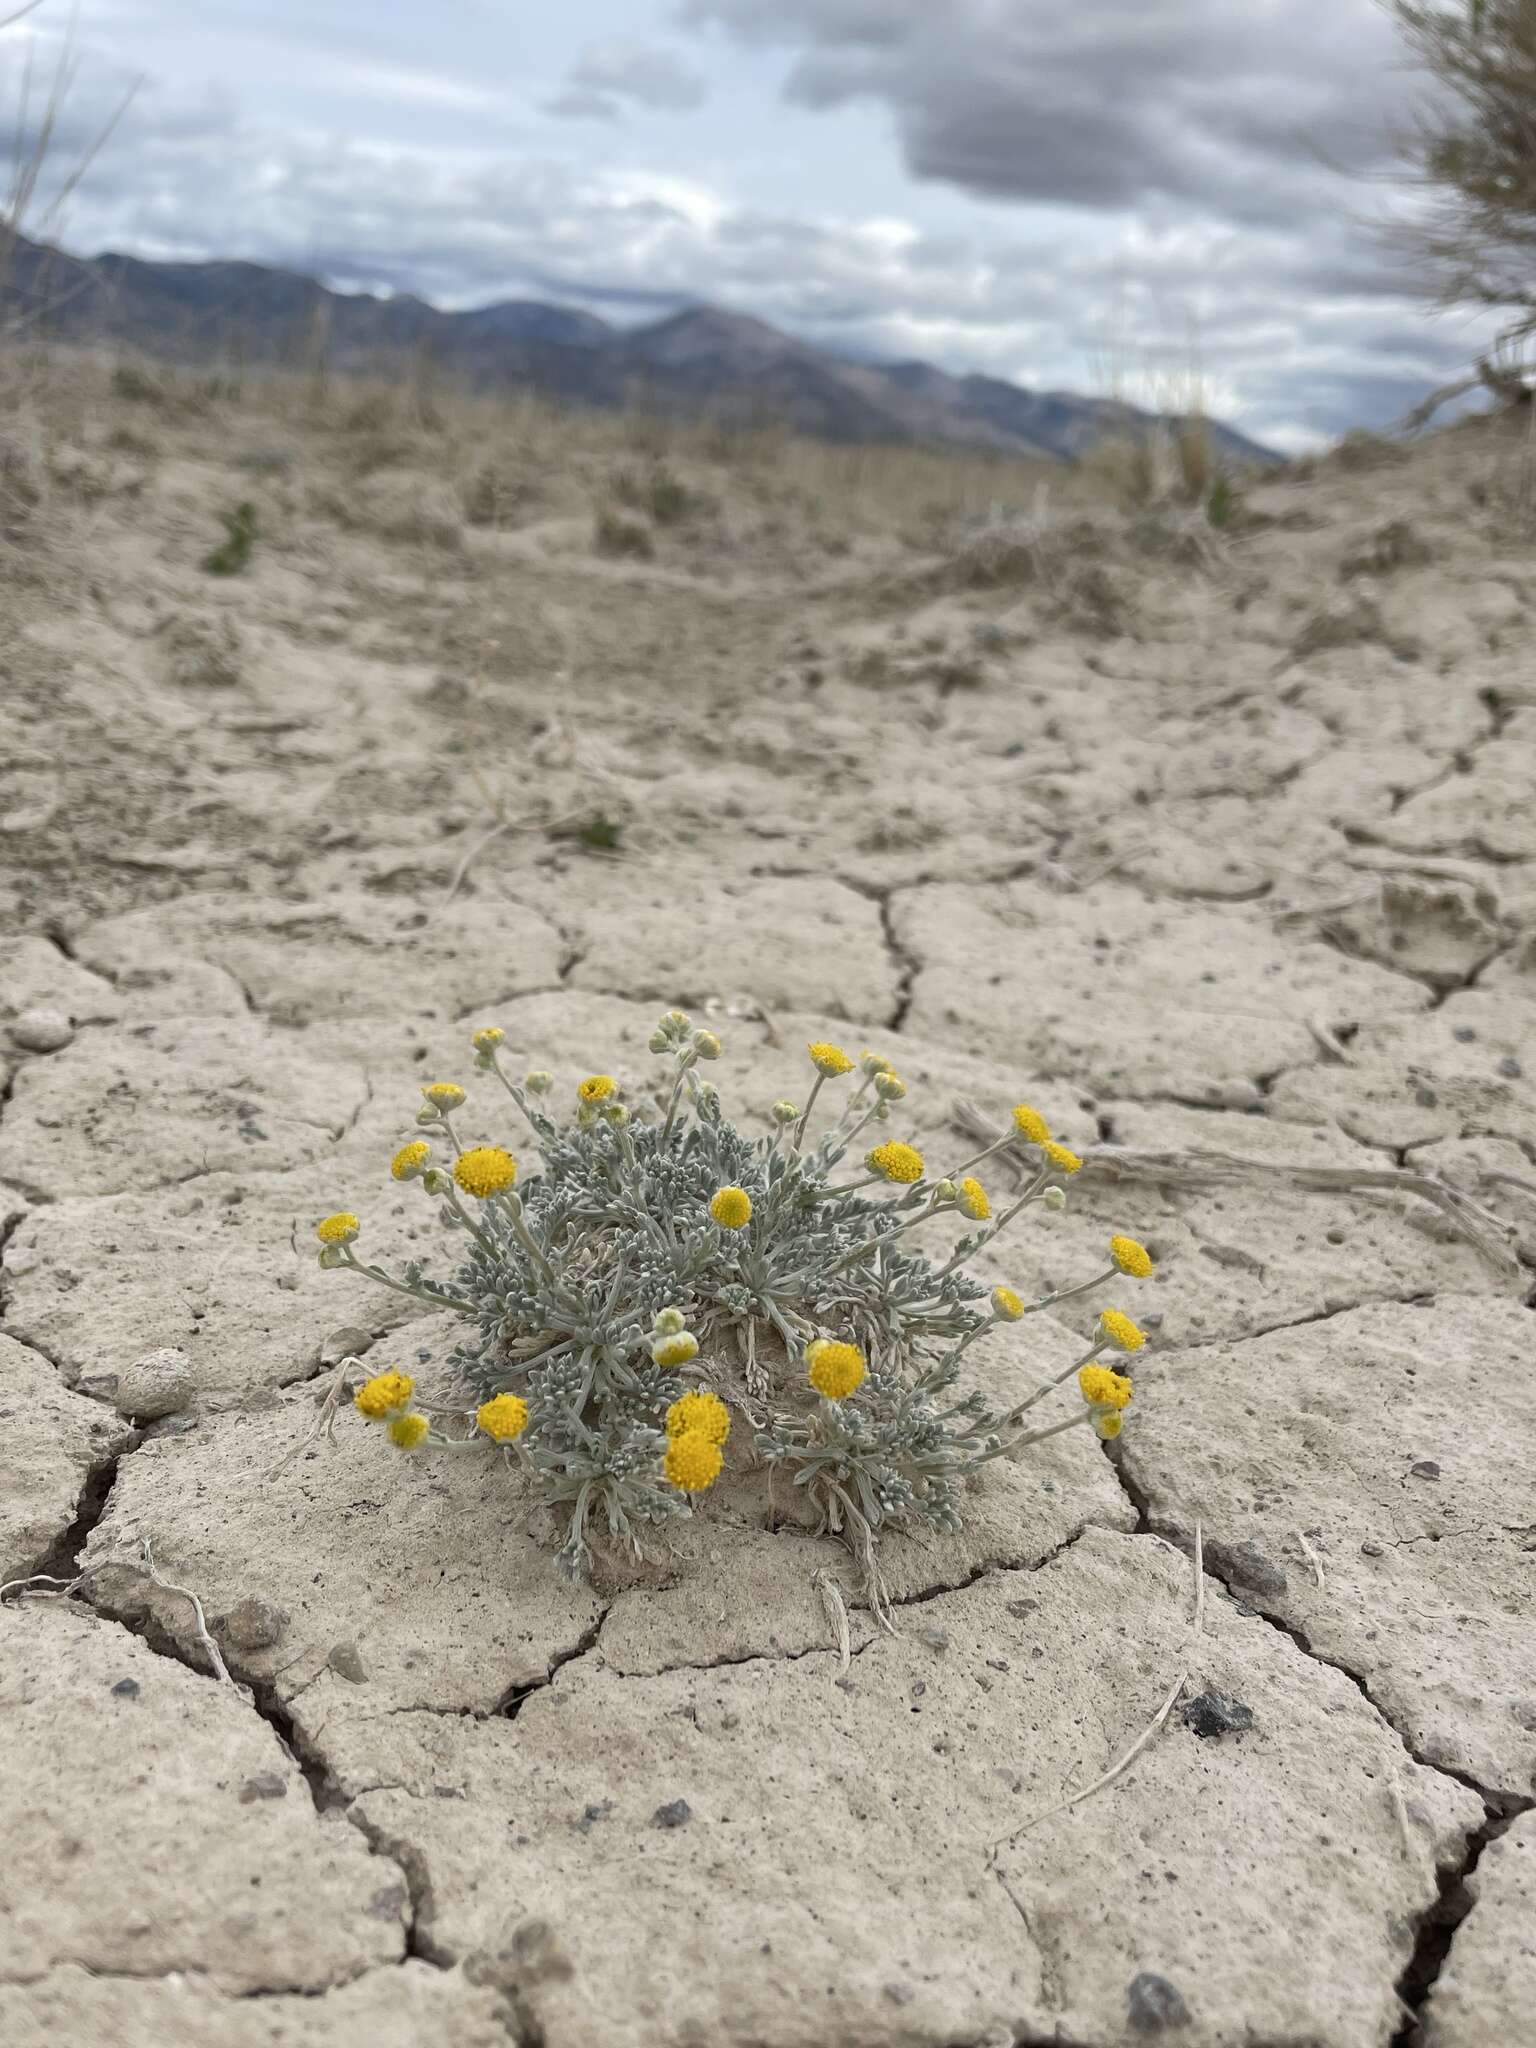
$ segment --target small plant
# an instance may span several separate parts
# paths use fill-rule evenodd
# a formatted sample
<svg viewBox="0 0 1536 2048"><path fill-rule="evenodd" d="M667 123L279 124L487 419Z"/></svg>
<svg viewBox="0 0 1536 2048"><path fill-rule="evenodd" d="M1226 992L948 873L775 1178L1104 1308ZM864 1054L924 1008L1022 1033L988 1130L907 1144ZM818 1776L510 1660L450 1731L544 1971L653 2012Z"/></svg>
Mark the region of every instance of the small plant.
<svg viewBox="0 0 1536 2048"><path fill-rule="evenodd" d="M466 1320L470 1331L452 1356L463 1400L426 1412L408 1374L381 1371L356 1394L356 1407L403 1452L502 1452L529 1471L544 1502L570 1510L560 1567L582 1578L600 1537L640 1555L639 1526L691 1514L728 1469L781 1472L808 1519L847 1541L881 1610L876 1539L889 1526L959 1529L963 1482L987 1464L1079 1425L1114 1439L1133 1391L1127 1361L1146 1339L1128 1315L1106 1308L1086 1349L1009 1408L958 1387L968 1351L991 1331L1118 1276L1148 1277L1153 1261L1133 1238L1111 1238L1105 1270L1032 1301L967 1271L1026 1209L1063 1209L1064 1183L1083 1165L1028 1104L1016 1107L1007 1135L936 1179L913 1144L878 1135L907 1089L885 1058L812 1043L805 1103L775 1102L769 1133L753 1139L730 1124L703 1069L721 1057L720 1038L672 1010L648 1041L672 1071L652 1113L628 1107L610 1075L582 1079L565 1118L550 1113L551 1074L507 1075L499 1027L474 1034L475 1068L505 1089L539 1145L543 1171L527 1177L502 1145L459 1142L467 1090L447 1081L425 1086L417 1133L391 1160L394 1180L416 1182L460 1240L459 1264L446 1280L430 1279L415 1262L393 1277L359 1253L360 1218L341 1211L318 1224L321 1266L360 1274ZM975 1169L1004 1148L1019 1148L1034 1167L1020 1193L997 1212ZM911 1232L930 1221L958 1223L960 1236L934 1257L916 1249ZM1079 1399L1069 1411L1033 1428L1031 1410L1075 1375ZM842 1112L813 1140L811 1120L826 1088L848 1088Z"/></svg>
<svg viewBox="0 0 1536 2048"><path fill-rule="evenodd" d="M683 522L695 508L694 494L676 477L663 460L658 458L643 467L626 466L616 470L611 479L612 494L619 503L646 516L657 525L670 526Z"/></svg>
<svg viewBox="0 0 1536 2048"><path fill-rule="evenodd" d="M226 531L226 539L204 558L202 566L206 573L221 576L230 576L243 572L249 562L256 537L256 514L254 505L243 501L233 512L220 513L219 518Z"/></svg>
<svg viewBox="0 0 1536 2048"><path fill-rule="evenodd" d="M622 847L623 825L611 819L600 810L587 816L554 823L547 828L547 836L556 840L574 841L593 850L602 851L617 851Z"/></svg>
<svg viewBox="0 0 1536 2048"><path fill-rule="evenodd" d="M643 518L609 504L601 505L595 514L593 544L597 552L610 557L648 560L654 558L655 546L651 528Z"/></svg>

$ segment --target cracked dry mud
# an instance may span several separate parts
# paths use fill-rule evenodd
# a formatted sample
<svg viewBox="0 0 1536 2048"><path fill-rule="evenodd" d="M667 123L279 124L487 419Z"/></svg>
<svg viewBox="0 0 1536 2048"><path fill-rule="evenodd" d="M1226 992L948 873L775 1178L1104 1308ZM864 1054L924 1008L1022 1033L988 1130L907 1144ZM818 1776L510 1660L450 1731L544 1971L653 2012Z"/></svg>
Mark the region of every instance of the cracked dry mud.
<svg viewBox="0 0 1536 2048"><path fill-rule="evenodd" d="M1536 1474L1526 1428L1536 1254L1536 573L1501 504L1516 430L1474 423L1373 468L1326 461L1251 493L1237 527L1191 561L1175 530L1061 497L1059 550L989 582L973 539L914 507L841 520L757 456L672 452L695 509L638 563L595 554L589 513L617 463L613 431L574 426L562 465L402 418L380 451L280 394L218 416L123 420L81 369L31 400L69 475L104 478L89 505L47 493L8 557L10 760L0 767L1 1571L86 1575L71 1596L0 1607L0 2037L12 2048L444 2048L1138 2047L1499 2048L1536 2039ZM384 1263L432 1250L433 1216L383 1172L421 1080L463 1071L467 1028L496 1020L528 1063L654 1085L644 1038L665 1004L707 1012L730 1041L722 1083L756 1117L823 1033L892 1051L912 1087L900 1135L960 1157L957 1101L994 1120L1026 1095L1090 1161L1065 1216L1015 1241L999 1275L1035 1290L1093 1271L1109 1228L1134 1228L1160 1262L1130 1307L1155 1333L1116 1457L1074 1432L976 1486L961 1539L888 1542L898 1634L877 1630L835 1545L769 1521L751 1474L634 1566L573 1589L551 1572L549 1521L499 1464L391 1458L355 1418L269 1477L314 1418L319 1376L348 1351L440 1376L452 1324L314 1264L313 1217L354 1206ZM998 1393L1029 1388L1093 1313L1071 1302L974 1352ZM249 496L263 535L249 573L219 584L197 569L222 507ZM1179 1703L1127 1773L1065 1811L1146 1729L1181 1676ZM1481 1248L1409 1176L1434 1175L1484 1218ZM489 460L518 519L472 524ZM823 1593L830 1578L851 1600L845 1659ZM1202 1628L1190 1630L1196 1526L1205 1570ZM1233 1179L1187 1171L1212 1155L1251 1163ZM504 1134L472 1101L467 1142ZM194 1594L229 1674L211 1670Z"/></svg>

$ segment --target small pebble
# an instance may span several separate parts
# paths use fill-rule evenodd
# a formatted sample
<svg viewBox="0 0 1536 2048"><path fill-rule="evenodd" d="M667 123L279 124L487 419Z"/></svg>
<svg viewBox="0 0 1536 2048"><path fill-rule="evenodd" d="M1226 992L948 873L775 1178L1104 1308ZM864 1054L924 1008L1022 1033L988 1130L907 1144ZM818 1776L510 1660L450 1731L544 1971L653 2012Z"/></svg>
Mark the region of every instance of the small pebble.
<svg viewBox="0 0 1536 2048"><path fill-rule="evenodd" d="M1208 1739L1251 1729L1254 1722L1253 1712L1246 1704L1211 1688L1188 1701L1181 1708L1181 1715L1185 1723L1197 1737Z"/></svg>
<svg viewBox="0 0 1536 2048"><path fill-rule="evenodd" d="M680 1799L659 1807L653 1816L654 1824L664 1829L673 1829L683 1826L691 1820L693 1811L686 1800Z"/></svg>
<svg viewBox="0 0 1536 2048"><path fill-rule="evenodd" d="M235 1605L223 1619L221 1633L225 1641L236 1650L253 1651L271 1647L280 1639L290 1619L288 1612L281 1607L253 1596L247 1596Z"/></svg>
<svg viewBox="0 0 1536 2048"><path fill-rule="evenodd" d="M1410 1468L1413 1476L1429 1480L1437 1480L1440 1476L1440 1468L1437 1462L1430 1460L1423 1460L1416 1463Z"/></svg>
<svg viewBox="0 0 1536 2048"><path fill-rule="evenodd" d="M1523 1077L1523 1069L1519 1060L1514 1055L1505 1055L1499 1060L1497 1070L1502 1077L1513 1079L1519 1079Z"/></svg>
<svg viewBox="0 0 1536 2048"><path fill-rule="evenodd" d="M1150 1972L1141 1972L1127 1986L1128 2022L1133 2031L1150 2035L1172 2028L1182 2028L1189 2023L1190 2015L1182 1995L1168 1979Z"/></svg>
<svg viewBox="0 0 1536 2048"><path fill-rule="evenodd" d="M937 1651L948 1650L951 1639L948 1631L939 1627L931 1626L924 1629L922 1639L931 1648Z"/></svg>
<svg viewBox="0 0 1536 2048"><path fill-rule="evenodd" d="M43 1054L55 1052L71 1044L75 1036L74 1027L64 1013L44 1008L34 1008L21 1013L9 1026L9 1035L13 1043L22 1050Z"/></svg>
<svg viewBox="0 0 1536 2048"><path fill-rule="evenodd" d="M357 1645L344 1641L333 1646L329 1653L327 1661L330 1668L339 1676L353 1683L365 1683L367 1675Z"/></svg>
<svg viewBox="0 0 1536 2048"><path fill-rule="evenodd" d="M172 1347L163 1347L142 1356L125 1368L119 1376L112 1398L120 1413L143 1420L158 1419L185 1407L192 1398L195 1384L191 1360L186 1353Z"/></svg>
<svg viewBox="0 0 1536 2048"><path fill-rule="evenodd" d="M344 1326L328 1334L322 1341L319 1352L319 1364L326 1366L333 1366L340 1363L342 1359L365 1352L372 1341L372 1332L360 1326Z"/></svg>
<svg viewBox="0 0 1536 2048"><path fill-rule="evenodd" d="M1384 1555L1383 1547L1373 1542L1367 1542L1361 1544L1361 1556L1376 1558Z"/></svg>
<svg viewBox="0 0 1536 2048"><path fill-rule="evenodd" d="M288 1786L286 1779L276 1772L264 1772L246 1780L238 1795L240 1803L249 1804L259 1800L281 1799L287 1796Z"/></svg>
<svg viewBox="0 0 1536 2048"><path fill-rule="evenodd" d="M138 1682L131 1677L127 1677L114 1684L111 1689L114 1696L125 1698L135 1698L139 1696L140 1688Z"/></svg>

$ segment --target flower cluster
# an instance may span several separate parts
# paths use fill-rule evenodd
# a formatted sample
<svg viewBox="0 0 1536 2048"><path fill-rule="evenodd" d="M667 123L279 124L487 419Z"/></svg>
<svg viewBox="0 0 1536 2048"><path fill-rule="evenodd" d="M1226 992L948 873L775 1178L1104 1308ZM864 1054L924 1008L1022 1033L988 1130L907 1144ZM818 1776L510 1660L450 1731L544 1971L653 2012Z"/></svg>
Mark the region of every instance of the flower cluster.
<svg viewBox="0 0 1536 2048"><path fill-rule="evenodd" d="M967 1270L1029 1206L1058 1211L1083 1160L1055 1138L1040 1111L1019 1103L1004 1138L939 1175L916 1143L883 1132L908 1089L886 1057L813 1042L804 1104L774 1102L763 1135L749 1136L725 1119L715 1087L698 1070L722 1056L721 1039L671 1010L648 1040L668 1075L651 1096L631 1102L613 1074L590 1074L576 1083L564 1116L550 1112L556 1082L547 1071L509 1072L504 1030L488 1025L472 1035L473 1065L510 1096L539 1157L526 1174L512 1150L459 1125L482 1111L459 1082L427 1084L412 1136L388 1162L393 1180L417 1185L455 1244L449 1278L429 1279L416 1262L394 1275L365 1257L359 1216L340 1211L317 1224L322 1266L351 1270L463 1318L469 1333L453 1357L465 1398L422 1412L411 1376L391 1368L372 1377L355 1396L356 1410L405 1452L499 1447L550 1505L570 1511L561 1564L581 1576L598 1537L638 1549L641 1525L694 1512L727 1472L765 1465L791 1468L795 1506L845 1537L872 1574L876 1535L892 1523L955 1530L964 1481L988 1462L1084 1422L1102 1439L1117 1437L1132 1390L1128 1362L1146 1336L1120 1308L1105 1308L1083 1353L1011 1406L956 1391L968 1349L986 1334L1110 1279L1147 1279L1154 1267L1146 1247L1122 1234L1109 1239L1106 1270L1031 1300L1005 1280L982 1281ZM974 1170L1006 1149L1023 1172L1017 1194L996 1201ZM1082 1405L1038 1428L1025 1415L1075 1374ZM812 1136L813 1109L825 1087L843 1092L839 1111Z"/></svg>

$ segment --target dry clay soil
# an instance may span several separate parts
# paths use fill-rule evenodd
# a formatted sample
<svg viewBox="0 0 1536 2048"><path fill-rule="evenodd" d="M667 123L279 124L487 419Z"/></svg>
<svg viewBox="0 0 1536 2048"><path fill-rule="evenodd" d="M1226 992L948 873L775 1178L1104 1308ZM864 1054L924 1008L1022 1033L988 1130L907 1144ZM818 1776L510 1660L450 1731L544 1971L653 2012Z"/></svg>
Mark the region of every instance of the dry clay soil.
<svg viewBox="0 0 1536 2048"><path fill-rule="evenodd" d="M889 522L850 535L700 459L662 524L593 547L601 462L573 437L570 474L461 483L426 434L352 475L326 435L252 413L130 424L99 408L62 431L7 543L0 820L0 1207L4 1211L0 1578L87 1573L68 1597L10 1594L0 1612L0 2038L10 2047L909 2048L940 2043L1202 2048L1504 2048L1536 2039L1536 1453L1530 1428L1536 1206L1536 562L1498 495L1524 427L1468 425L1405 452L1360 446L1256 490L1223 535L1104 513L937 541ZM886 1543L898 1632L875 1627L833 1542L768 1531L759 1496L714 1499L644 1566L571 1588L550 1569L550 1529L501 1463L396 1456L354 1415L288 1463L341 1356L437 1375L452 1332L395 1295L315 1266L314 1218L353 1207L382 1259L434 1252L430 1205L386 1174L425 1079L466 1078L468 1030L495 1021L519 1063L617 1074L637 1104L657 1085L646 1033L675 1003L727 1038L719 1084L748 1127L807 1083L806 1040L825 1034L896 1058L912 1090L893 1133L958 1159L957 1101L995 1123L1026 1097L1090 1160L1065 1215L1006 1244L998 1277L1042 1291L1093 1272L1112 1228L1148 1242L1158 1275L1119 1299L1155 1333L1115 1458L1079 1430L976 1483L963 1538ZM1022 1390L1064 1358L1092 1308L976 1349L994 1390ZM199 566L237 498L257 505L259 541L245 572L221 580ZM1182 1678L1176 1703L1128 1772L1072 1806L1145 1732ZM464 1135L510 1138L501 1107L475 1090Z"/></svg>

